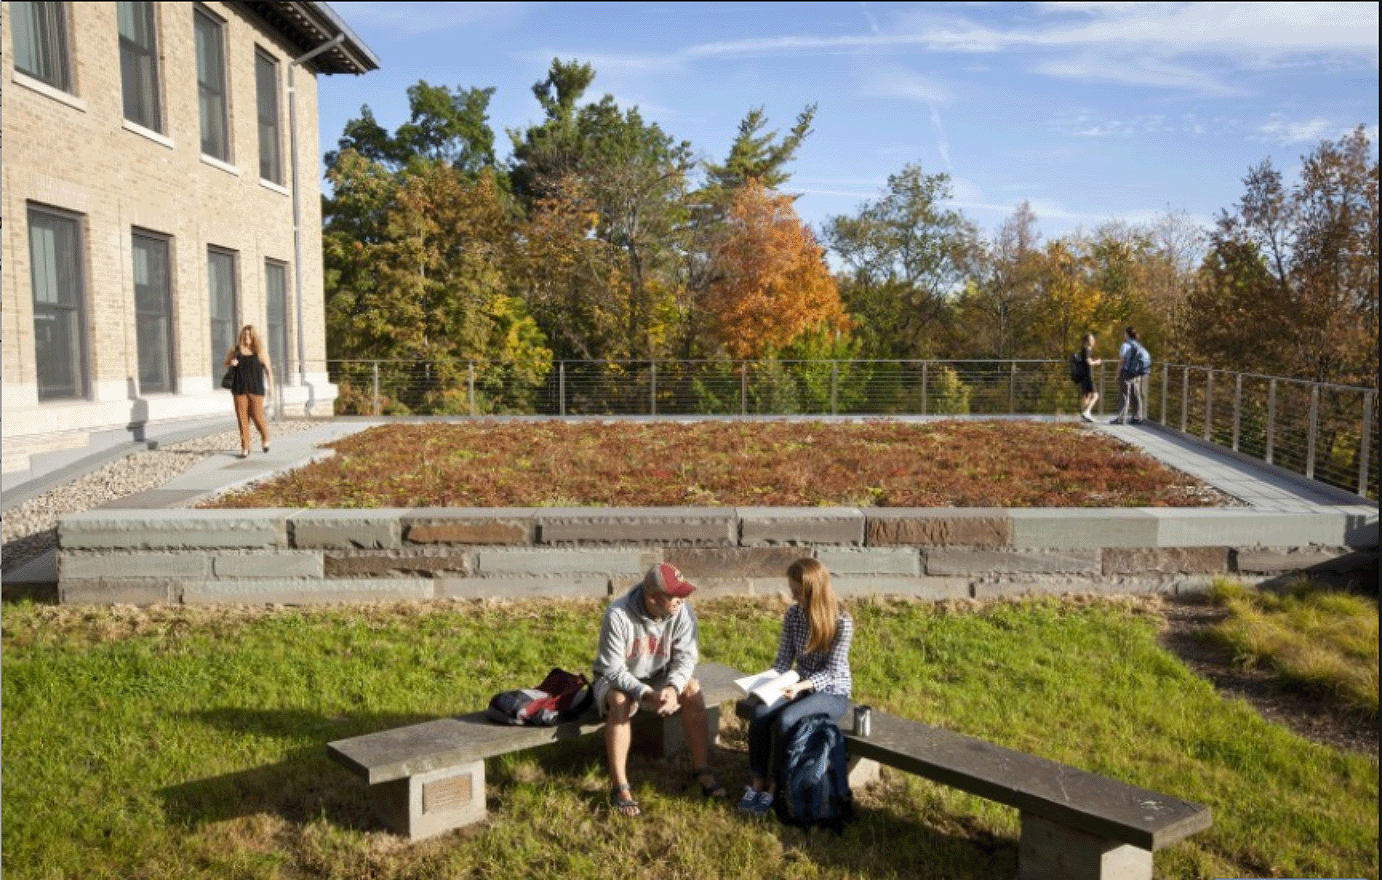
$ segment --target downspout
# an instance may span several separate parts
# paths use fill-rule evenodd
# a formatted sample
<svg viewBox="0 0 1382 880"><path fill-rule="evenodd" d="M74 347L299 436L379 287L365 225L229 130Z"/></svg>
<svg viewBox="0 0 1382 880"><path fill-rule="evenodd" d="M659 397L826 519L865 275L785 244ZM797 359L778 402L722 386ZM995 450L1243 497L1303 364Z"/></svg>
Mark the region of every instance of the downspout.
<svg viewBox="0 0 1382 880"><path fill-rule="evenodd" d="M297 136L295 70L298 66L324 52L341 44L346 37L343 31L327 41L290 62L288 70L288 83L290 126L290 149L292 165L292 182L291 191L293 215L294 245L294 275L297 323L297 344L299 384L306 387L305 327L304 319L302 268L301 202L299 188L299 170ZM305 405L310 416L311 401L309 392L309 399Z"/></svg>

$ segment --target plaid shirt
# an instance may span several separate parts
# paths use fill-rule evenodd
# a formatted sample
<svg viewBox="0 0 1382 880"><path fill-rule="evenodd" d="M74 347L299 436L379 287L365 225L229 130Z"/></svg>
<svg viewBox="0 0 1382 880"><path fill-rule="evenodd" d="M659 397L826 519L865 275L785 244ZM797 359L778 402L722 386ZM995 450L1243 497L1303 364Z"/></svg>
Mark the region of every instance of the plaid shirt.
<svg viewBox="0 0 1382 880"><path fill-rule="evenodd" d="M837 619L834 641L827 652L804 653L809 636L809 623L800 606L793 604L784 616L777 655L772 668L781 674L792 668L794 663L801 678L811 682L815 691L849 697L852 693L852 677L848 656L853 635L853 621L849 613L841 611Z"/></svg>

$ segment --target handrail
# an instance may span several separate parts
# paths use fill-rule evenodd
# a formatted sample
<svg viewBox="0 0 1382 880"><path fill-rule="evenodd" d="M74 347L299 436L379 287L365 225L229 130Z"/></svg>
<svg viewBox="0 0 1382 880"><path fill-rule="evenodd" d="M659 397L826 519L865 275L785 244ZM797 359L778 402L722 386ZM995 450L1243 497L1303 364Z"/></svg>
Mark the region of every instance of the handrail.
<svg viewBox="0 0 1382 880"><path fill-rule="evenodd" d="M338 387L336 414L477 416L485 414L576 415L1025 415L1076 415L1079 411L1079 389L1068 379L1065 360L903 359L879 360L728 360L690 359L513 362L381 359L327 361L326 370ZM1147 383L1146 417L1180 432L1371 499L1378 498L1378 397L1376 389L1162 362ZM1096 411L1105 417L1117 408L1118 388L1113 364L1095 367Z"/></svg>

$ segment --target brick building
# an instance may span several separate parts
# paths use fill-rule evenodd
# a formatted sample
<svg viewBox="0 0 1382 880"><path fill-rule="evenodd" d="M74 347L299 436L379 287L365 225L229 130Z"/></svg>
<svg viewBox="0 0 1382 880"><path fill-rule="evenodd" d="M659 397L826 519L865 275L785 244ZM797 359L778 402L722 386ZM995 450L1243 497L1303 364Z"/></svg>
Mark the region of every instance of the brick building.
<svg viewBox="0 0 1382 880"><path fill-rule="evenodd" d="M231 415L230 395L219 387L222 360L243 323L256 325L268 344L278 386L271 395L284 414L330 415L335 394L325 369L317 75L364 73L379 67L374 55L327 4L314 2L4 2L0 7L3 54L0 90L0 254L4 473L25 471L37 454L141 438L149 426Z"/></svg>

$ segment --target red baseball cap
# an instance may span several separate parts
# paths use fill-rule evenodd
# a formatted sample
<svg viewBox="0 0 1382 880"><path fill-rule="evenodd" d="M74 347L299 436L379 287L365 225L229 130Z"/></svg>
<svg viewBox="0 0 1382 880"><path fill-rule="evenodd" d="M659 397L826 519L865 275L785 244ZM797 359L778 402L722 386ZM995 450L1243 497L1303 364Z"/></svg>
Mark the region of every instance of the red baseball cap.
<svg viewBox="0 0 1382 880"><path fill-rule="evenodd" d="M665 562L654 565L645 576L643 583L644 588L678 598L684 598L688 596L696 589L694 585L685 580L681 573L675 566Z"/></svg>

